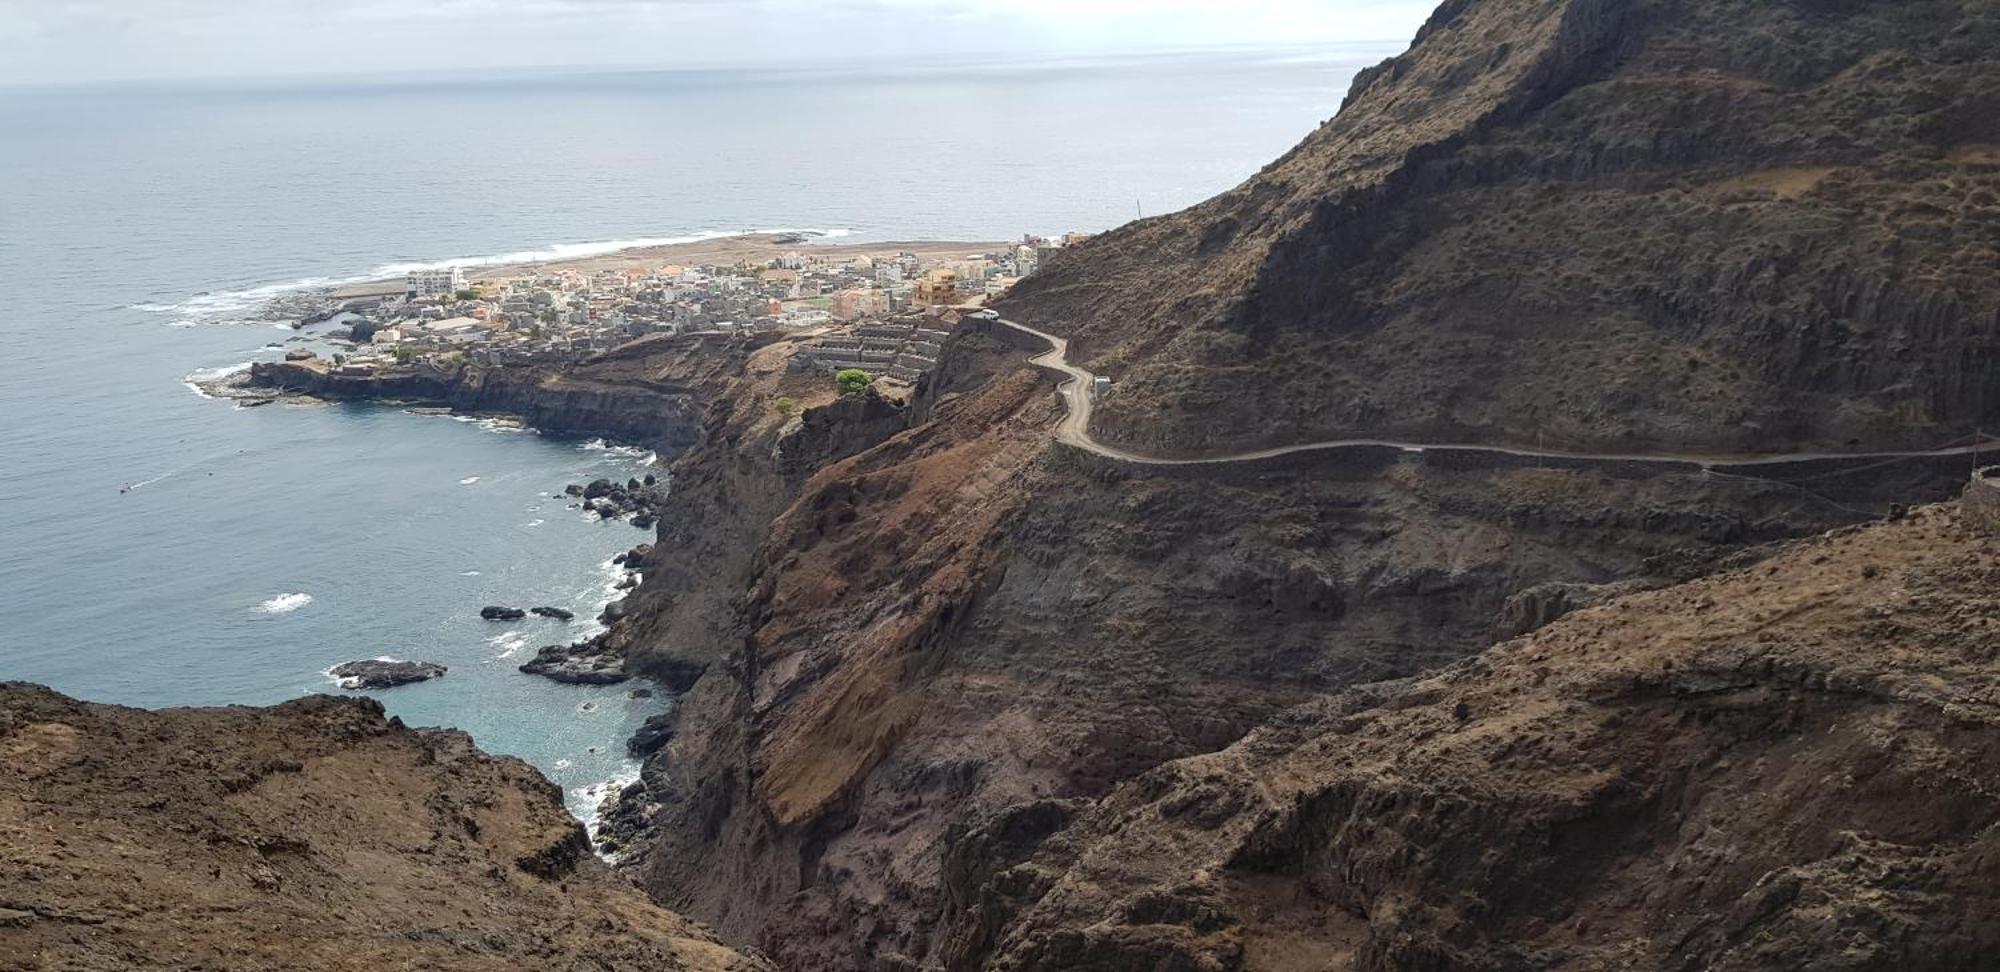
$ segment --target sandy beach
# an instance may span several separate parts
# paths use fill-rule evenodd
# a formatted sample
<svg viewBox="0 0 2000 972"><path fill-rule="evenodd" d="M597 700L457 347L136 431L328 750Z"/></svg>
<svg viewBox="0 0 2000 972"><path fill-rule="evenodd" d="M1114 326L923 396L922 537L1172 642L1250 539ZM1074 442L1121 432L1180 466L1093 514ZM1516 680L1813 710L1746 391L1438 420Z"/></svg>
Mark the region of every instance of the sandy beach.
<svg viewBox="0 0 2000 972"><path fill-rule="evenodd" d="M475 282L506 279L532 272L571 270L588 273L600 270L669 265L726 265L746 261L759 264L791 252L840 262L861 256L892 257L901 252L912 252L925 261L978 256L1013 244L999 241L900 241L846 244L807 242L783 242L780 234L747 234L699 241L629 249L607 254L562 260L496 265L466 269L468 279ZM387 279L348 285L335 290L329 295L336 300L403 291L402 279Z"/></svg>

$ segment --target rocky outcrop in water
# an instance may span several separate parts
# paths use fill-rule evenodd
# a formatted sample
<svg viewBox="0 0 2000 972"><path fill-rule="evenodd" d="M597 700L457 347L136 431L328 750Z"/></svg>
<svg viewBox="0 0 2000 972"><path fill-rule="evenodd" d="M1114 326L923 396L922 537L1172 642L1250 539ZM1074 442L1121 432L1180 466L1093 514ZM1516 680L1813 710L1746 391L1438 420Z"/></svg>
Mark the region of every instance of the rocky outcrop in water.
<svg viewBox="0 0 2000 972"><path fill-rule="evenodd" d="M344 663L329 670L329 674L340 681L342 687L351 690L390 688L437 678L447 674L448 667L432 663L376 659Z"/></svg>
<svg viewBox="0 0 2000 972"><path fill-rule="evenodd" d="M568 622L574 619L574 613L565 609L546 606L540 606L530 609L530 613L538 616L560 621Z"/></svg>
<svg viewBox="0 0 2000 972"><path fill-rule="evenodd" d="M601 637L569 645L556 645L542 648L532 660L517 667L519 671L564 683L604 685L621 683L631 678L622 657L605 646Z"/></svg>
<svg viewBox="0 0 2000 972"><path fill-rule="evenodd" d="M527 616L527 612L521 609L503 606L488 606L481 608L479 614L482 619L490 621L514 621L523 619Z"/></svg>

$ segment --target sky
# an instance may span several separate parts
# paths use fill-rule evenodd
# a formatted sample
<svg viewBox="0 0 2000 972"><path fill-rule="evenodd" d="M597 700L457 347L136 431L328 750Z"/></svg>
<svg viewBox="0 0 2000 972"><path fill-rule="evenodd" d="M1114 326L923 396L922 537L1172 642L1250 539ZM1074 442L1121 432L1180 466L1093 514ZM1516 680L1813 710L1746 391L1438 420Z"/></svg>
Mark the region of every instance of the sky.
<svg viewBox="0 0 2000 972"><path fill-rule="evenodd" d="M527 67L699 67L980 54L1033 57L1212 47L1287 46L1409 39L1436 0L748 0L0 0L0 83L26 84L125 79L311 75Z"/></svg>

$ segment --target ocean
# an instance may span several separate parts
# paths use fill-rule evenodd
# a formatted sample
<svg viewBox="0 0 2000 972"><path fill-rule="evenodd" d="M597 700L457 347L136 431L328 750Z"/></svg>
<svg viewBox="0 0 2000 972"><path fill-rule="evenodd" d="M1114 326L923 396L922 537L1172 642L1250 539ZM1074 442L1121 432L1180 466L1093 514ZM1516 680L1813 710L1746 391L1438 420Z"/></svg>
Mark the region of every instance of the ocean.
<svg viewBox="0 0 2000 972"><path fill-rule="evenodd" d="M1333 113L1355 71L1394 51L1360 47L1032 62L981 61L720 71L492 74L0 89L0 679L35 681L89 700L149 707L271 703L313 692L341 692L322 672L341 661L384 656L446 663L446 678L373 694L408 723L464 728L487 750L524 757L561 784L579 815L635 770L622 740L670 699L631 699L632 687L563 687L513 670L538 647L587 635L615 577L609 558L650 536L624 523L599 523L549 496L570 482L644 474L649 457L615 445L373 405L240 407L198 395L188 379L271 357L292 332L262 309L288 290L442 263L495 263L750 230L807 229L850 240L985 239L1096 229L1186 206L1238 183ZM476 613L483 603L569 607L577 622L485 623Z"/></svg>

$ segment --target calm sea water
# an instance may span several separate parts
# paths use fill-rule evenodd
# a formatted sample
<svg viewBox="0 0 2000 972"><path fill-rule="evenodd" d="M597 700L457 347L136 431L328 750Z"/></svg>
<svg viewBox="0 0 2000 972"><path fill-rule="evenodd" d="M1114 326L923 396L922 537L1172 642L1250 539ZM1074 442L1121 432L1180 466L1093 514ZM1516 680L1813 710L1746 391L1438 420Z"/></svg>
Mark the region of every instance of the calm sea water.
<svg viewBox="0 0 2000 972"><path fill-rule="evenodd" d="M573 480L639 473L644 458L628 451L376 406L238 408L193 394L188 375L276 354L264 345L290 336L256 313L272 294L309 282L353 278L404 265L528 252L577 253L704 233L783 228L836 230L852 239L983 238L1098 228L1190 204L1240 181L1331 114L1354 71L1389 52L1357 49L1032 64L956 63L895 68L473 77L0 90L0 678L42 682L83 698L143 706L261 704L334 688L320 672L339 661L383 655L447 663L447 678L377 694L407 722L464 727L488 749L527 757L564 786L580 811L606 781L632 773L621 740L665 700L631 700L626 688L568 688L513 671L538 646L579 637L608 595L608 558L647 537L628 525L596 523L547 496ZM493 625L475 617L482 603L569 606L580 621Z"/></svg>

